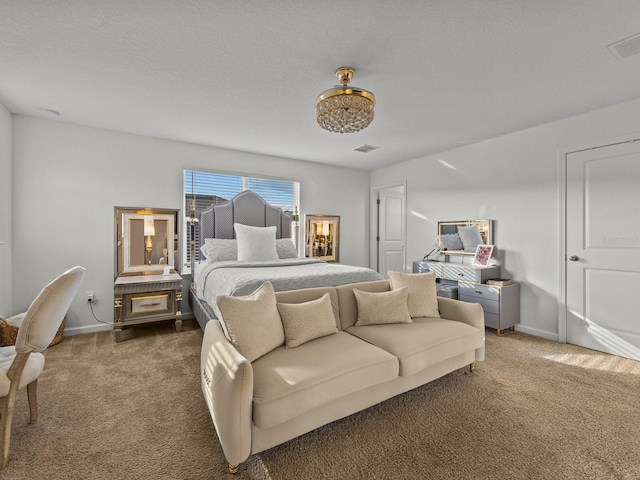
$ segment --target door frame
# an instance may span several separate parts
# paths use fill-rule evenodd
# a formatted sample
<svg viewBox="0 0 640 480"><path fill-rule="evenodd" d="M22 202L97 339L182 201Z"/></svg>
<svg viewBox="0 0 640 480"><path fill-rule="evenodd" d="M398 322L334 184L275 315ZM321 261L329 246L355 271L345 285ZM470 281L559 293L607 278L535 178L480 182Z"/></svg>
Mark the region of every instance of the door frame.
<svg viewBox="0 0 640 480"><path fill-rule="evenodd" d="M561 343L567 343L567 232L567 175L568 155L588 150L592 150L630 142L640 141L640 132L618 136L607 139L598 140L566 148L559 150L559 169L560 197L559 202L560 208L559 223L559 270L559 293L560 291L558 306L558 341Z"/></svg>
<svg viewBox="0 0 640 480"><path fill-rule="evenodd" d="M369 267L377 272L379 267L378 262L379 257L377 236L379 224L378 210L377 203L379 191L391 188L401 187L403 192L402 195L404 207L403 230L403 268L406 273L407 267L407 180L404 181L386 184L371 187L370 196L371 227L370 234L370 254Z"/></svg>

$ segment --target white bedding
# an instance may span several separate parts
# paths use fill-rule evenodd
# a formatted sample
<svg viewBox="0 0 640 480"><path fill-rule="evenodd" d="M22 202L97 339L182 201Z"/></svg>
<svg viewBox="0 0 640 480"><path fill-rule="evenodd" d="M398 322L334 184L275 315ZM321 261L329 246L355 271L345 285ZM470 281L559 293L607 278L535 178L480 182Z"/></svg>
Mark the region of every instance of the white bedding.
<svg viewBox="0 0 640 480"><path fill-rule="evenodd" d="M367 268L338 264L332 264L320 260L295 258L282 260L258 262L248 262L228 261L196 264L195 269L195 280L196 292L199 298L207 302L218 318L219 312L215 299L219 295L241 296L250 294L267 280L273 284L275 291L279 291L326 286L334 286L367 281L380 280L381 276L373 270Z"/></svg>

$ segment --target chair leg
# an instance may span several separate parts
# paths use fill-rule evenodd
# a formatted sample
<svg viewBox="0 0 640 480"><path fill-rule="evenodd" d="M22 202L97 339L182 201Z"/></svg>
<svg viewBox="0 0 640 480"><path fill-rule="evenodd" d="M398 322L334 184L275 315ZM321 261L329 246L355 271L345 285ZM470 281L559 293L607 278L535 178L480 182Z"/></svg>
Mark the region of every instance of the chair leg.
<svg viewBox="0 0 640 480"><path fill-rule="evenodd" d="M3 398L0 424L0 447L2 455L0 470L4 468L8 462L11 432L12 420L15 407L15 392L10 390L9 395Z"/></svg>
<svg viewBox="0 0 640 480"><path fill-rule="evenodd" d="M38 419L37 398L37 379L27 385L27 393L29 405L30 413L30 424L36 424Z"/></svg>

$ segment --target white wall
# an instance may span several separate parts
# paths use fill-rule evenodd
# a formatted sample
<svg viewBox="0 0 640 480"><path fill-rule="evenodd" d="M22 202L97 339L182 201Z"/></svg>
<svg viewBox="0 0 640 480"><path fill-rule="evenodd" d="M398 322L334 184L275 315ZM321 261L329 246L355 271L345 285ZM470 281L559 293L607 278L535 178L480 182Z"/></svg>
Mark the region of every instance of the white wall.
<svg viewBox="0 0 640 480"><path fill-rule="evenodd" d="M438 154L425 157L374 171L371 175L371 187L407 181L407 210L408 262L421 259L435 241L438 221L488 218L495 220L494 241L503 275L521 283L521 322L519 330L553 339L558 339L559 278L560 270L560 150L571 147L640 131L640 99Z"/></svg>
<svg viewBox="0 0 640 480"><path fill-rule="evenodd" d="M0 317L5 318L9 317L12 312L11 294L12 290L12 231L11 218L12 196L12 114L0 103Z"/></svg>
<svg viewBox="0 0 640 480"><path fill-rule="evenodd" d="M66 334L80 333L106 327L93 320L84 292L95 289L97 301L93 308L101 320L113 322L113 302L114 206L171 208L183 209L183 168L246 173L296 180L301 182L301 218L306 213L341 215L341 262L362 266L368 266L369 193L369 173L361 171L183 143L16 115L13 124L13 202L14 274L13 311L25 309L44 284L66 269L78 264L87 268L84 281L68 315Z"/></svg>

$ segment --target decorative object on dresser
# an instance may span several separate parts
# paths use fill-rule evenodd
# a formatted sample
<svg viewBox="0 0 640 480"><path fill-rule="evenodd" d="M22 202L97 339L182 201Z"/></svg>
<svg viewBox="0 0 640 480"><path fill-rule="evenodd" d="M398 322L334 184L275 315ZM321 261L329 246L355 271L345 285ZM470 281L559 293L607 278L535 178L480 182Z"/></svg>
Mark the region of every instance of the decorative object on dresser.
<svg viewBox="0 0 640 480"><path fill-rule="evenodd" d="M488 266L492 253L493 249L493 245L478 244L476 250L474 258L472 262L473 265L484 266Z"/></svg>
<svg viewBox="0 0 640 480"><path fill-rule="evenodd" d="M171 320L175 320L175 326L177 333L181 331L182 276L175 270L176 260L179 256L179 210L150 208L115 207L115 216L114 331L116 342L121 342L123 329L146 323Z"/></svg>
<svg viewBox="0 0 640 480"><path fill-rule="evenodd" d="M491 279L499 278L501 268L497 266L484 267L470 264L430 261L413 261L413 273L419 273L434 272L439 281L436 287L439 296L451 296L443 294L445 289L451 292L452 288L457 287L458 293L457 298L462 301L480 303L484 310L485 326L496 330L498 337L506 329L514 327L520 320L520 287L518 283L511 283L507 285L490 285L486 283Z"/></svg>

